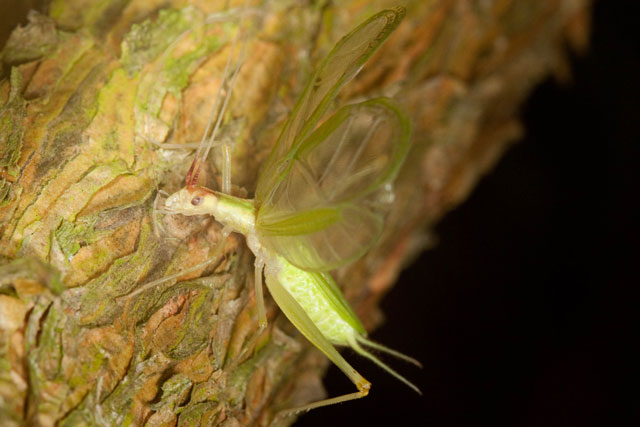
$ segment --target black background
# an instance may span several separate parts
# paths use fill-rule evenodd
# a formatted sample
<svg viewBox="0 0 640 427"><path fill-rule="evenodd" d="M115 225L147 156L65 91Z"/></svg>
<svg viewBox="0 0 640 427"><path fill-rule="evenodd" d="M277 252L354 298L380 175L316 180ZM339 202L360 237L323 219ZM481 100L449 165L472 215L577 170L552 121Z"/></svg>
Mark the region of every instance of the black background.
<svg viewBox="0 0 640 427"><path fill-rule="evenodd" d="M535 90L521 112L527 131L526 137L508 151L496 168L482 180L468 200L449 215L436 227L440 245L428 251L402 274L400 281L382 303L388 321L373 334L373 339L418 358L425 366L420 370L391 359L386 360L419 385L425 395L419 396L369 362L346 350L347 359L373 384L371 394L365 399L316 410L301 417L297 426L353 425L428 426L607 426L640 425L640 384L630 378L624 361L638 337L619 328L633 326L631 310L639 300L623 293L639 285L634 266L638 252L637 169L640 165L640 89L639 2L603 0L595 4L591 49L584 57L573 58L573 83L562 87L549 79ZM325 383L331 397L351 391L352 386L336 367L332 367ZM626 384L624 393L613 395Z"/></svg>

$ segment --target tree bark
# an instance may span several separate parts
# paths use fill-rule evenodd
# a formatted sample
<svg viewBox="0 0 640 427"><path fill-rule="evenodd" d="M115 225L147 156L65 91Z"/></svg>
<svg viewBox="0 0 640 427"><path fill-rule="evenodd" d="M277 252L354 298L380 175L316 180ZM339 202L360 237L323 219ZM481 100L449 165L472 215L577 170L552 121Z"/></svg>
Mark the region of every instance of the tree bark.
<svg viewBox="0 0 640 427"><path fill-rule="evenodd" d="M220 261L133 296L126 296L147 282L190 268L210 258L220 243L221 226L212 219L154 214L154 201L159 189L171 192L181 188L193 151L167 148L200 140L220 81L240 13L246 14L246 58L221 129L221 138L233 141L233 194L249 198L254 192L257 173L312 69L341 37L377 10L398 5L393 0L329 2L253 1L249 10L241 10L242 1L187 1L53 0L44 14L32 13L26 26L14 30L1 54L5 77L0 83L0 365L0 417L5 425L267 425L277 411L323 397L320 378L328 362L279 313L267 296L269 327L256 340L257 320L253 288L253 258L241 236L231 235L224 244L224 256ZM425 246L430 226L466 197L477 181L521 133L517 110L535 84L551 72L566 79L565 43L580 51L587 46L590 2L586 0L418 0L404 2L408 12L400 27L340 96L338 104L379 95L392 96L406 108L414 123L412 152L395 184L395 200L380 241L364 258L333 274L368 330L380 322L377 304L405 264ZM219 188L220 155L215 153L200 182L211 188Z"/></svg>

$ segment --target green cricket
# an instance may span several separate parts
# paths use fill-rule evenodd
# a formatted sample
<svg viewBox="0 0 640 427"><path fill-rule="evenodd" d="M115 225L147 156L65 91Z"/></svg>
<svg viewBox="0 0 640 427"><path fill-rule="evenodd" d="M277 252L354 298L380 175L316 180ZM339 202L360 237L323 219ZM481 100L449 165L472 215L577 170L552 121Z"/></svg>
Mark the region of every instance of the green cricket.
<svg viewBox="0 0 640 427"><path fill-rule="evenodd" d="M185 187L167 198L164 212L186 215L211 215L228 230L246 235L247 245L255 255L255 290L260 328L267 325L262 288L263 279L277 305L298 330L330 359L358 387L355 392L286 410L285 415L360 398L368 394L371 384L342 357L334 346L348 346L378 365L420 394L418 388L368 351L366 347L390 354L420 366L414 359L367 339L366 331L328 271L345 265L362 256L375 243L383 228L383 214L390 197L390 187L405 159L410 146L411 121L390 98L378 98L343 107L318 126L340 89L354 77L365 63L396 28L404 16L404 9L398 8L377 13L341 39L315 71L298 100L260 174L254 199L242 199L229 195L229 166L223 168L223 192L218 192L196 185L199 169L211 147L220 117L208 144L202 144L187 175ZM232 74L230 88L237 73L238 65Z"/></svg>

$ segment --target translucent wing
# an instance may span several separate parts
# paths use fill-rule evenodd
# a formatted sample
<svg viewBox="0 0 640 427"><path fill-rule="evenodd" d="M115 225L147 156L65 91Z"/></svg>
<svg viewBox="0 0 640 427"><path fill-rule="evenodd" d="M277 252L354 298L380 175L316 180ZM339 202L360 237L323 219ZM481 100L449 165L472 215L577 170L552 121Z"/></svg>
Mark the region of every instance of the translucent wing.
<svg viewBox="0 0 640 427"><path fill-rule="evenodd" d="M294 265L310 271L328 271L352 261L365 253L376 240L382 229L382 214L388 205L390 192L387 185L395 178L409 150L410 120L390 99L380 98L358 104L343 107L276 163L277 183L266 197L257 214L257 229L262 243L283 256Z"/></svg>
<svg viewBox="0 0 640 427"><path fill-rule="evenodd" d="M264 166L258 181L255 198L257 204L261 205L276 184L279 178L276 172L279 160L286 156L296 145L302 142L315 127L318 121L322 117L340 89L353 78L364 64L398 25L405 13L403 8L381 11L369 19L340 40L313 74L285 125L281 134Z"/></svg>

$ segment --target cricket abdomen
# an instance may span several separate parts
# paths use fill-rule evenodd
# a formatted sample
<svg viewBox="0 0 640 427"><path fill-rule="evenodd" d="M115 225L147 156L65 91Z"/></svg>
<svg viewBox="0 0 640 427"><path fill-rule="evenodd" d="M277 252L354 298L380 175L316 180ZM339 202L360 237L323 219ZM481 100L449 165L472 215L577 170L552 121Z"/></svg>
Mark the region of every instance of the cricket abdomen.
<svg viewBox="0 0 640 427"><path fill-rule="evenodd" d="M247 238L247 243L256 256L261 259L265 266L264 272L267 286L271 290L272 282L276 281L289 293L328 341L337 345L349 346L358 335L366 335L366 331L342 295L330 275L303 270L291 264L283 257L268 251L260 243L256 233L248 233ZM280 301L275 301L280 305Z"/></svg>
<svg viewBox="0 0 640 427"><path fill-rule="evenodd" d="M298 268L289 263L285 259L278 256L279 271L276 278L287 290L303 309L316 326L328 340L334 344L346 346L358 333L350 323L348 318L338 311L322 290L319 282L323 278L317 273L309 272ZM267 286L270 281L267 276Z"/></svg>

